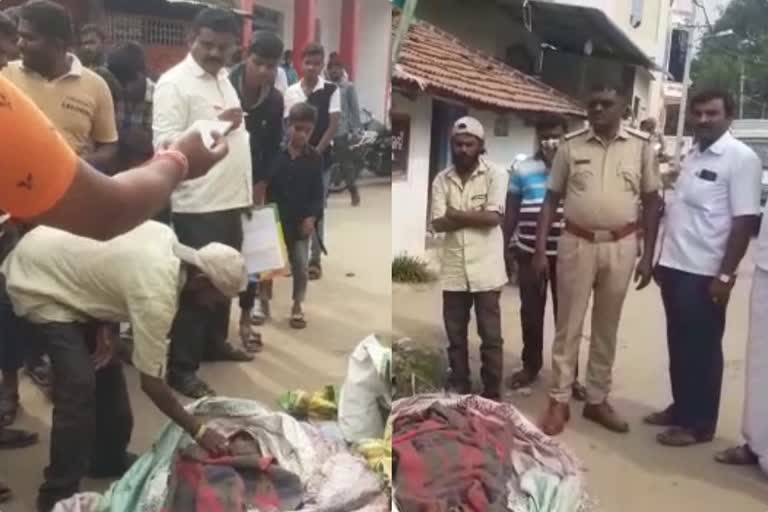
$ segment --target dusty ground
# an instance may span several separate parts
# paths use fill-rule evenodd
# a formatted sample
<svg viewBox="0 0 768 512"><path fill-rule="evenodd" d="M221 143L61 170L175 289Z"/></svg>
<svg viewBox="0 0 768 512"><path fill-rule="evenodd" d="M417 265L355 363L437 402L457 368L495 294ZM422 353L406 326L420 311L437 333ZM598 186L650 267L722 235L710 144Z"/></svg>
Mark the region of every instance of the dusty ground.
<svg viewBox="0 0 768 512"><path fill-rule="evenodd" d="M285 279L277 284L273 306L274 321L263 329L266 349L254 362L243 364L222 363L205 365L200 374L222 395L249 398L273 404L281 392L295 388L314 389L326 384L341 383L346 372L347 356L359 341L372 332L389 332L391 328L391 295L390 272L391 238L390 188L387 183L362 188L363 202L361 208L351 209L347 194L330 197L327 245L330 254L324 264L325 279L310 285L306 307L308 329L301 332L291 330L287 320L290 309L290 280ZM25 410L16 426L34 430L41 435L42 442L33 448L0 453L0 477L14 489L17 499L0 507L3 512L30 512L34 510L34 499L47 458L50 408L41 394L24 380L22 399ZM135 426L131 449L139 454L147 448L166 421L139 390L135 372L129 369L127 373L135 418ZM107 483L91 481L85 483L88 489L102 489Z"/></svg>
<svg viewBox="0 0 768 512"><path fill-rule="evenodd" d="M746 265L733 297L725 343L726 357L722 411L717 440L709 445L684 449L664 448L654 442L655 429L642 425L641 418L647 413L666 406L670 398L668 381L664 314L657 288L631 293L625 308L620 333L620 348L614 375L613 404L632 421L633 432L625 436L613 434L582 420L578 406L568 429L562 438L583 460L591 493L600 501L600 512L723 512L768 512L768 480L755 470L726 468L713 463L712 456L715 451L738 441L743 393L744 354L747 324L747 309L751 272ZM410 287L396 286L393 291L393 327L396 332L424 343L443 343L439 286ZM506 344L506 373L518 368L521 342L517 288L507 288L503 297L504 329ZM532 418L537 419L546 402L546 373L529 396L510 394L507 398ZM478 371L478 353L473 350L473 370ZM544 359L549 360L549 345ZM551 340L551 325L547 337Z"/></svg>

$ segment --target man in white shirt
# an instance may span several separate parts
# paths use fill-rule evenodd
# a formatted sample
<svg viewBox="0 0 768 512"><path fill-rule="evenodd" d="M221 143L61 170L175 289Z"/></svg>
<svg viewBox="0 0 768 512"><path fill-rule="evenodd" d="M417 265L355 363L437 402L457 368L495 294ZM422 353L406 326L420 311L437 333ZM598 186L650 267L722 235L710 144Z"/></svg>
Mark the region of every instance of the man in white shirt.
<svg viewBox="0 0 768 512"><path fill-rule="evenodd" d="M6 280L8 294L17 315L36 325L46 345L56 383L53 396L50 460L38 498L38 511L48 512L56 502L78 492L81 479L87 475L99 478L119 478L135 459L126 452L134 424L122 366L114 356L118 322L130 322L134 331L134 344L131 359L139 373L142 389L158 408L214 456L226 454L227 438L205 426L204 421L187 413L164 381L168 347L167 338L180 303L192 302L206 309L229 301L245 287L247 280L245 265L239 251L215 242L197 250L179 244L170 227L150 221L108 242L95 241L49 227L38 227L22 238L0 269Z"/></svg>
<svg viewBox="0 0 768 512"><path fill-rule="evenodd" d="M318 111L318 116L314 131L310 139L310 144L323 156L324 164L323 183L327 197L330 180L330 167L332 163L331 144L337 132L341 119L341 96L337 85L325 80L322 75L325 64L325 51L322 45L313 42L302 51L302 67L303 75L302 79L289 87L285 93L284 98L285 110L284 117L287 118L290 111L296 104L306 102L314 106ZM309 268L310 279L318 279L322 277L322 244L325 232L324 228L325 224L324 219L320 218L311 245Z"/></svg>
<svg viewBox="0 0 768 512"><path fill-rule="evenodd" d="M746 388L742 427L745 444L725 450L717 454L715 459L720 463L732 465L759 465L764 473L768 476L768 403L764 394L768 386L768 229L767 210L764 215L755 250L755 260L756 266L752 280L752 290L750 308L750 319L746 361Z"/></svg>
<svg viewBox="0 0 768 512"><path fill-rule="evenodd" d="M225 121L233 123L227 137L230 153L203 178L183 183L172 196L172 223L181 243L197 248L212 242L219 242L240 250L242 245L242 213L252 205L252 176L249 137L243 123L243 114L237 93L228 77L225 66L238 43L239 21L232 13L219 9L203 9L194 20L190 52L186 59L163 75L155 87L153 125L155 147L187 130L197 121ZM195 374L203 357L215 360L249 361L253 357L227 344L230 304L223 304L213 312L202 310L194 304L183 302L173 331L168 374L169 384L182 394L196 399L214 392Z"/></svg>
<svg viewBox="0 0 768 512"><path fill-rule="evenodd" d="M665 306L673 403L665 410L645 418L646 423L668 428L657 436L658 443L668 446L687 446L711 441L716 431L720 402L723 365L722 339L725 327L727 307L739 265L746 251L759 214L762 166L759 158L752 150L729 133L734 107L734 101L727 92L713 90L700 92L691 101L690 113L694 121L697 144L685 158L676 186L674 199L667 208L660 259L655 274Z"/></svg>

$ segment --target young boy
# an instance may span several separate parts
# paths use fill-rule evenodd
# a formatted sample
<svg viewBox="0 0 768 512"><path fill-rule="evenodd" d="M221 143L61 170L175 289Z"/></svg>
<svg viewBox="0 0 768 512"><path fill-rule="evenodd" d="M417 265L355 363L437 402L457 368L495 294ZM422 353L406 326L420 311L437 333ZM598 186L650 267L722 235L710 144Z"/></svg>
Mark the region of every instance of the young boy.
<svg viewBox="0 0 768 512"><path fill-rule="evenodd" d="M283 122L284 104L283 97L274 84L283 51L283 42L276 34L266 31L259 31L254 34L246 60L234 68L230 73L230 78L237 92L246 113L245 125L250 137L254 205L259 206L264 204L269 172L278 153L283 139ZM271 296L271 282L265 280L257 283L252 278L247 290L240 297L241 316L240 321L240 334L242 342L249 352L259 352L263 346L260 333L256 332L252 325L262 325L270 315L268 300ZM261 300L256 304L257 290Z"/></svg>
<svg viewBox="0 0 768 512"><path fill-rule="evenodd" d="M288 121L288 144L278 155L273 165L269 190L271 201L277 204L290 262L293 280L293 305L290 324L294 329L302 329L306 327L302 304L304 300L309 276L308 271L308 242L323 214L324 192L322 177L323 158L310 141L318 119L317 109L308 103L301 102L293 106L289 112Z"/></svg>
<svg viewBox="0 0 768 512"><path fill-rule="evenodd" d="M332 162L330 147L338 129L341 117L341 98L339 90L336 85L325 80L322 75L325 64L325 52L323 46L313 42L302 51L302 68L303 76L301 80L287 89L285 96L285 116L287 117L292 107L298 103L306 102L314 106L317 110L317 119L315 129L308 143L323 156L322 172L324 188L326 194L330 180L329 169ZM322 251L320 242L324 239L324 223L320 221L315 235L312 240L311 254L309 265L310 279L318 279L322 277L321 257Z"/></svg>

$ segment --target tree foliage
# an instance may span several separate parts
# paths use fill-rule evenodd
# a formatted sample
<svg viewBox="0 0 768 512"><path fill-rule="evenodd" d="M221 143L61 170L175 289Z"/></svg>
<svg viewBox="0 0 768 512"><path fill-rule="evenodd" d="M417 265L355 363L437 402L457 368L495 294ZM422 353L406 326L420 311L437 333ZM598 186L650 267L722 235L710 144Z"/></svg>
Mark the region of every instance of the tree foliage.
<svg viewBox="0 0 768 512"><path fill-rule="evenodd" d="M732 0L719 19L712 27L705 30L698 55L692 64L692 78L695 89L715 87L728 89L738 100L741 62L743 60L745 71L745 85L744 118L758 118L768 115L768 0ZM714 35L729 30L733 31L732 35Z"/></svg>

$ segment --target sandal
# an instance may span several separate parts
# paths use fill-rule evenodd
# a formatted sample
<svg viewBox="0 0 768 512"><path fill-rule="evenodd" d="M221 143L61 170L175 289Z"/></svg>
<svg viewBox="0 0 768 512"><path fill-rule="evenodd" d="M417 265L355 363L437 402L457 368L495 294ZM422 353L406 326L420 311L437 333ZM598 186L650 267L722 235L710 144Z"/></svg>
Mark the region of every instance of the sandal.
<svg viewBox="0 0 768 512"><path fill-rule="evenodd" d="M522 369L514 374L509 378L507 382L507 386L509 389L516 390L523 388L528 388L536 381L538 376L532 372L526 369Z"/></svg>
<svg viewBox="0 0 768 512"><path fill-rule="evenodd" d="M8 501L14 497L11 490L7 485L0 481L0 503L4 503Z"/></svg>
<svg viewBox="0 0 768 512"><path fill-rule="evenodd" d="M177 392L189 398L198 399L210 396L214 396L217 394L206 383L195 375L184 377L177 377L169 376L168 381L168 385Z"/></svg>
<svg viewBox="0 0 768 512"><path fill-rule="evenodd" d="M309 266L308 271L309 280L318 280L322 278L322 268L318 265L314 264Z"/></svg>
<svg viewBox="0 0 768 512"><path fill-rule="evenodd" d="M298 330L305 329L307 325L305 318L303 313L292 313L290 320L290 326L294 329Z"/></svg>
<svg viewBox="0 0 768 512"><path fill-rule="evenodd" d="M49 364L42 364L31 368L29 367L24 367L23 371L39 388L46 389L51 388L50 379L51 373Z"/></svg>
<svg viewBox="0 0 768 512"><path fill-rule="evenodd" d="M253 325L249 322L240 324L240 335L243 346L248 353L257 353L262 351L263 347L262 337L260 333L254 330Z"/></svg>
<svg viewBox="0 0 768 512"><path fill-rule="evenodd" d="M714 435L701 434L689 429L678 427L672 427L667 430L657 435L656 438L658 443L664 446L671 447L686 447L713 441Z"/></svg>
<svg viewBox="0 0 768 512"><path fill-rule="evenodd" d="M17 395L11 397L3 396L5 397L0 398L0 428L8 426L15 422L20 407L19 400L19 396Z"/></svg>
<svg viewBox="0 0 768 512"><path fill-rule="evenodd" d="M24 448L36 444L38 441L38 434L22 430L14 429L8 429L4 428L0 430L0 449L4 450Z"/></svg>
<svg viewBox="0 0 768 512"><path fill-rule="evenodd" d="M210 355L206 359L207 361L218 362L248 362L253 361L254 357L252 355L242 351L225 342L214 349Z"/></svg>
<svg viewBox="0 0 768 512"><path fill-rule="evenodd" d="M749 445L744 445L730 448L716 454L714 458L719 463L727 465L744 466L749 466L758 464L759 460L757 455L750 449Z"/></svg>

